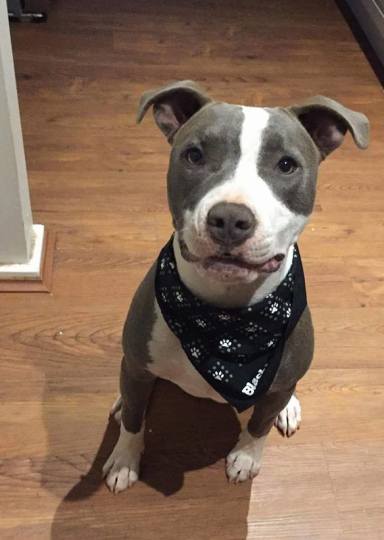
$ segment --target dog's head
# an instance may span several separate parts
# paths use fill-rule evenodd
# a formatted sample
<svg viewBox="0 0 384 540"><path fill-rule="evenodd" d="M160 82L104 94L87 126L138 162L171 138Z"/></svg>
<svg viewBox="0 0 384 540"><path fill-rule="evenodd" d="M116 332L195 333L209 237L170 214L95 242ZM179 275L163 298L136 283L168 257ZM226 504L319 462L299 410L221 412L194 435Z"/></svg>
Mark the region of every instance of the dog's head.
<svg viewBox="0 0 384 540"><path fill-rule="evenodd" d="M142 119L148 108L152 106L156 123L172 145L168 176L168 199L183 256L195 264L199 272L219 280L233 282L251 282L263 273L276 271L307 222L314 205L318 167L320 162L341 144L348 130L359 148L367 148L369 127L367 118L326 97L318 96L303 103L286 108L246 107L213 101L193 81L181 81L144 94L141 99L138 114L138 122Z"/></svg>

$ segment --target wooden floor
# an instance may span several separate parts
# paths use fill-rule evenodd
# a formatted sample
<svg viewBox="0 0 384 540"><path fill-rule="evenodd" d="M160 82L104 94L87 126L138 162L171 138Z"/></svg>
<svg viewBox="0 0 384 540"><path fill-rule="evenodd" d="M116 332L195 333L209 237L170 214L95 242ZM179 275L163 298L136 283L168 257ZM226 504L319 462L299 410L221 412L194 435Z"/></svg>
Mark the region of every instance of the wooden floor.
<svg viewBox="0 0 384 540"><path fill-rule="evenodd" d="M383 143L384 101L382 89L332 0L192 1L122 0L54 1L47 25L13 25L12 34L35 222L57 230L53 294L2 294L0 326L1 431L0 448L0 539L110 539L155 540L334 539L384 539L384 379L383 356L384 258L383 243L384 221ZM316 356L312 369L299 386L304 418L301 431L287 442L273 431L267 445L262 472L252 485L228 486L224 477L223 458L236 438L240 425L228 407L189 398L170 384L159 385L149 419L142 481L132 491L113 497L100 482L100 467L116 436L116 427L107 424L108 409L116 395L120 356L120 332L135 287L171 231L164 187L168 147L149 118L138 128L133 120L139 93L168 80L195 78L219 99L257 105L284 105L321 92L367 114L372 124L372 144L367 152L359 152L350 140L322 166L315 215L300 241L317 336Z"/></svg>

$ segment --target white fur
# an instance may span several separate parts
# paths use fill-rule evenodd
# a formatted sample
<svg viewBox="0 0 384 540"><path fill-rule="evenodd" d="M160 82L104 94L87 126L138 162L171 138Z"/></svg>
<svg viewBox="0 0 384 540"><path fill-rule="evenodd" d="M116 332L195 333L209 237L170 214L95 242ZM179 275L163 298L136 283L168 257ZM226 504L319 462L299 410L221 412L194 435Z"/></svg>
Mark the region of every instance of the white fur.
<svg viewBox="0 0 384 540"><path fill-rule="evenodd" d="M126 431L122 422L120 424L120 436L111 454L103 467L103 474L106 478L106 484L113 493L118 493L133 485L138 480L139 470L139 466L141 454L144 448L144 424L141 430L137 434Z"/></svg>
<svg viewBox="0 0 384 540"><path fill-rule="evenodd" d="M252 437L248 430L244 429L241 433L237 444L227 457L226 464L226 470L229 481L235 483L243 482L243 481L254 478L259 473L261 466L261 459L264 446L267 435L259 438Z"/></svg>
<svg viewBox="0 0 384 540"><path fill-rule="evenodd" d="M275 421L275 425L283 436L291 437L300 427L301 419L301 406L299 400L293 394L286 406L279 414Z"/></svg>
<svg viewBox="0 0 384 540"><path fill-rule="evenodd" d="M149 366L150 372L162 378L169 380L176 384L187 393L196 397L207 398L224 403L224 398L218 394L198 372L193 366L185 354L177 337L173 334L164 320L156 300L155 303L155 309L156 319L149 344L149 349L150 355L153 361Z"/></svg>

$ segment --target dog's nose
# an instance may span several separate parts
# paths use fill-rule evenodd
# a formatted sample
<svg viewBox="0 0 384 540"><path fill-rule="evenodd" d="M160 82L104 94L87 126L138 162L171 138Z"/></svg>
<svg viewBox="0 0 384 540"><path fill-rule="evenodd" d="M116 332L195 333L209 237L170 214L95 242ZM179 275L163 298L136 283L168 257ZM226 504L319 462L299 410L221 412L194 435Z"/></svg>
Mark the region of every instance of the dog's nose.
<svg viewBox="0 0 384 540"><path fill-rule="evenodd" d="M242 244L253 235L256 225L255 217L249 208L243 204L222 202L213 206L208 213L207 218L207 229L209 234L214 241L229 248Z"/></svg>

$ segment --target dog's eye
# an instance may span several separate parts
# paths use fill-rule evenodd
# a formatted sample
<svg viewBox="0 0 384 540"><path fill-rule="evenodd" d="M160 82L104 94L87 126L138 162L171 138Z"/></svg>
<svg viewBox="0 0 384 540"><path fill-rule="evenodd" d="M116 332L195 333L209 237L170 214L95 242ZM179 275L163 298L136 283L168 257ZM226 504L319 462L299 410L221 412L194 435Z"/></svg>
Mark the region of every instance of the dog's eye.
<svg viewBox="0 0 384 540"><path fill-rule="evenodd" d="M284 174L292 174L298 167L298 165L296 161L292 158L288 156L283 156L280 160L277 165L280 171Z"/></svg>
<svg viewBox="0 0 384 540"><path fill-rule="evenodd" d="M202 163L203 161L203 155L201 150L197 147L191 147L186 150L186 151L184 155L186 160L191 164L194 165L198 165Z"/></svg>

